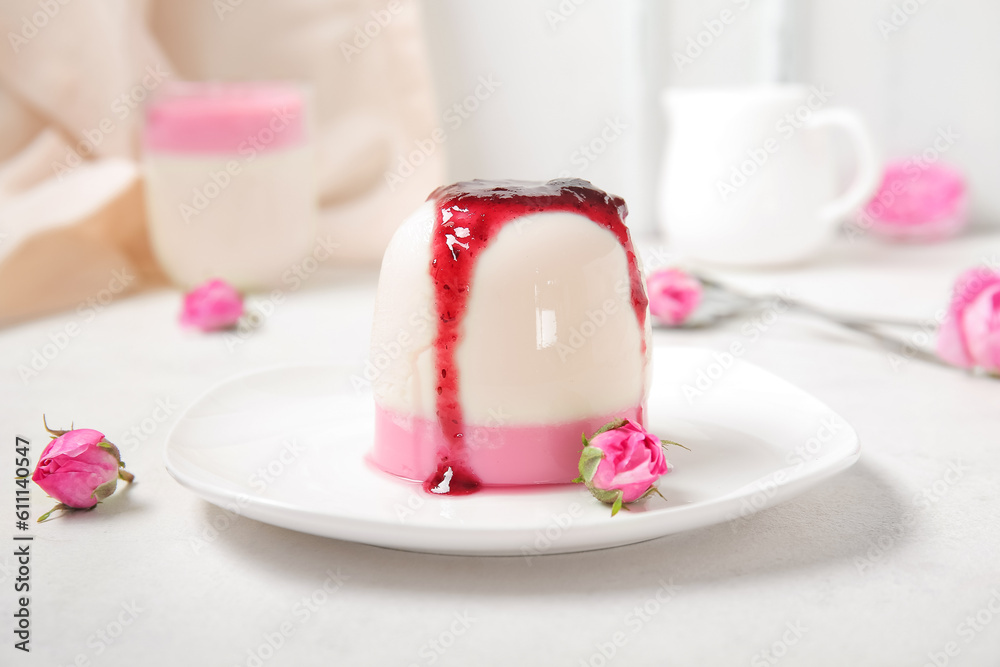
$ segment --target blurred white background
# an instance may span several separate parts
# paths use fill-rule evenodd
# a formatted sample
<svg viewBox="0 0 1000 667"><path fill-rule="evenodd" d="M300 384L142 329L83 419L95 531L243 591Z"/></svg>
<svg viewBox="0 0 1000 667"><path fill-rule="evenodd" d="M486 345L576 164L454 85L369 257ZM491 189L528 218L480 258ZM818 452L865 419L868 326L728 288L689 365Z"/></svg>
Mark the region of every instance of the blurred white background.
<svg viewBox="0 0 1000 667"><path fill-rule="evenodd" d="M454 0L425 0L425 14L442 123L448 131L449 178L550 178L564 169L626 197L632 210L631 226L641 233L654 230L652 192L665 140L658 95L665 86L710 86L752 84L766 80L776 13L787 17L788 55L784 65L793 81L824 86L833 93L831 105L852 107L864 115L885 158L912 156L932 147L940 130L958 136L941 159L964 169L969 180L973 225L1000 225L1000 146L1000 3L987 0L747 0L511 0L501 3ZM492 77L502 85L456 128L444 122L447 109L473 92L480 76ZM579 148L603 136L609 137L604 152L590 160ZM689 62L675 61L675 55L696 54ZM700 39L709 45L687 49ZM719 29L723 11L730 20Z"/></svg>
<svg viewBox="0 0 1000 667"><path fill-rule="evenodd" d="M473 178L549 179L561 175L583 177L629 201L631 229L639 237L655 237L661 163L669 137L659 102L668 87L742 86L780 80L820 86L831 94L830 106L852 108L863 116L884 159L907 158L935 148L943 133L956 138L938 158L963 170L968 180L973 230L1000 225L1000 115L1000 4L983 0L512 0L287 0L280 3L104 0L88 4L55 2L52 17L34 0L3 0L0 21L11 48L0 52L0 325L71 307L104 287L111 272L125 266L138 273L130 293L167 283L147 242L142 179L138 170L141 99L121 116L113 105L134 91L144 100L163 79L243 81L265 79L305 81L317 92L320 229L333 240L338 263L376 263L395 226L442 182ZM845 154L839 177L845 186L854 174ZM67 175L57 167L74 157L82 167ZM140 85L149 71L158 72L150 88ZM97 149L84 151L89 137L98 136Z"/></svg>

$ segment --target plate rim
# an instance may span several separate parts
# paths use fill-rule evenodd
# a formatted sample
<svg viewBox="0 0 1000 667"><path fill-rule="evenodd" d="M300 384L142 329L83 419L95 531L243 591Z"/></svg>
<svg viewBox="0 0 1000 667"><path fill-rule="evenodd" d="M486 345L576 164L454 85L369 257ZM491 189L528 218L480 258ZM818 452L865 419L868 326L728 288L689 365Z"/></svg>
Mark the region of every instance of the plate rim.
<svg viewBox="0 0 1000 667"><path fill-rule="evenodd" d="M347 362L307 363L299 362L270 364L234 374L212 384L182 410L166 435L162 458L168 473L180 484L211 504L251 519L279 527L320 536L406 551L452 555L498 556L524 555L523 550L486 546L480 549L436 544L433 539L458 535L501 538L538 533L539 527L472 528L459 524L428 526L366 518L295 505L291 501L268 498L203 480L188 474L176 460L175 434L190 412L222 388L250 377L286 371L331 369L346 375L354 369ZM782 465L727 493L655 511L632 514L621 513L610 523L587 527L582 533L606 532L606 539L598 541L584 537L537 555L547 555L603 549L646 541L688 530L731 522L741 517L719 518L703 523L696 520L699 513L714 506L744 499L753 494L746 491L780 471L795 470L796 466ZM791 477L774 485L778 491L753 509L755 514L787 501L853 466L861 457L861 441L855 428L820 398L769 370L744 359L736 359L734 366L765 374L795 392L806 396L815 404L840 419L847 432L844 436L852 441L847 451L820 467ZM679 526L669 525L640 538L622 538L637 522L656 527L658 518L670 524L692 524ZM390 534L422 539L372 541L362 536L366 528L378 530L391 529ZM701 354L717 353L713 348L683 345L654 344L652 349L668 349L672 352L688 351ZM261 515L286 515L282 524ZM566 492L566 485L558 485L550 493Z"/></svg>

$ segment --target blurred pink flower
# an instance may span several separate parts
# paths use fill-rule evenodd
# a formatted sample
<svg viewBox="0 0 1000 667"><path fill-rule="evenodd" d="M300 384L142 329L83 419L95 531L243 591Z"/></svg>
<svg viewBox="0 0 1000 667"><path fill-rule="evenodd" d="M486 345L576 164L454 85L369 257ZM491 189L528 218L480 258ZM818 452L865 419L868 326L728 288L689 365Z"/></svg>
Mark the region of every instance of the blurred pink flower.
<svg viewBox="0 0 1000 667"><path fill-rule="evenodd" d="M949 363L965 368L977 368L993 374L1000 374L1000 272L984 268L974 268L963 273L956 282L951 303L945 320L939 333L937 348L939 356Z"/></svg>
<svg viewBox="0 0 1000 667"><path fill-rule="evenodd" d="M886 166L881 187L864 209L863 215L872 232L883 237L902 240L938 240L956 235L966 225L966 185L962 174L954 168L938 163L925 163L912 159L892 162Z"/></svg>
<svg viewBox="0 0 1000 667"><path fill-rule="evenodd" d="M182 325L195 327L203 331L214 331L234 327L244 311L243 297L236 289L221 279L213 279L201 285L185 295L180 320Z"/></svg>
<svg viewBox="0 0 1000 667"><path fill-rule="evenodd" d="M647 292L651 314L666 326L679 326L685 321L700 303L702 296L702 285L698 280L680 269L672 268L655 271L647 277Z"/></svg>

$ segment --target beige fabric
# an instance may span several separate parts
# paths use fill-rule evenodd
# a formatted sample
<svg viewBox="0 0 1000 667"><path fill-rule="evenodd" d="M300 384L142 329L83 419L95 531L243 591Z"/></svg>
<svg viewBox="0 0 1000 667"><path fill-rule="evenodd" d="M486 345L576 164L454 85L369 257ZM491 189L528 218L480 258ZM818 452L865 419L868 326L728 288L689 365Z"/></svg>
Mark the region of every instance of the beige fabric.
<svg viewBox="0 0 1000 667"><path fill-rule="evenodd" d="M443 180L441 152L431 156L415 173L390 189L385 176L416 141L430 136L436 121L418 6L414 0L283 0L277 3L224 0L6 0L0 4L0 193L0 325L78 305L120 283L122 275L135 276L118 295L166 283L150 251L145 226L137 136L143 101L167 78L194 80L303 80L312 84L316 97L320 195L320 233L339 243L337 262L376 262L396 225ZM357 38L367 22L371 38Z"/></svg>

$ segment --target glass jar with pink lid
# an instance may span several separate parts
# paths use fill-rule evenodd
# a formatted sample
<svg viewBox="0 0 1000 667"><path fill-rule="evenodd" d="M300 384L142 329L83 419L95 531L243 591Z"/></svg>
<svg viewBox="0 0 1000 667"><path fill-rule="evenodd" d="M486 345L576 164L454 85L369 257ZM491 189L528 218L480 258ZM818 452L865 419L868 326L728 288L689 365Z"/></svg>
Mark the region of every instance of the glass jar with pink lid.
<svg viewBox="0 0 1000 667"><path fill-rule="evenodd" d="M230 83L184 83L167 85L147 107L143 132L144 170L147 213L153 249L171 280L185 288L211 278L223 278L242 290L256 290L279 286L282 276L307 254L315 241L317 202L309 94L303 85L276 82Z"/></svg>

